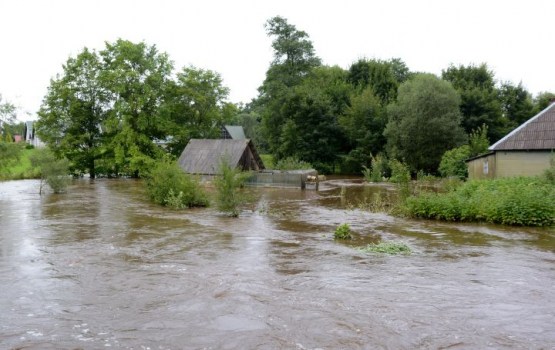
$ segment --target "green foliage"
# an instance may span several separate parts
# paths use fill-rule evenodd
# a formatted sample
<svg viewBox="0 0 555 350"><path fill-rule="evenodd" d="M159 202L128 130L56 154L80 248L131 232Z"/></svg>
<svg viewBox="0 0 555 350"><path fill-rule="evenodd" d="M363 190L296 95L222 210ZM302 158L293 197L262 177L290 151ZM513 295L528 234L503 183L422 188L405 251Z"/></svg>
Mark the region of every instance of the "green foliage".
<svg viewBox="0 0 555 350"><path fill-rule="evenodd" d="M162 161L157 162L145 179L148 197L155 203L177 209L208 206L208 199L206 194L197 181L183 171L176 163L167 159Z"/></svg>
<svg viewBox="0 0 555 350"><path fill-rule="evenodd" d="M555 224L555 186L539 178L506 178L490 180L469 181L447 193L425 193L418 196L407 198L404 209L409 216L422 218L452 221L483 221L511 225L534 226L549 226Z"/></svg>
<svg viewBox="0 0 555 350"><path fill-rule="evenodd" d="M54 193L64 193L66 190L70 182L69 171L69 161L64 158L60 159L49 149L44 148L42 149L37 149L30 158L31 163L34 168L38 168L39 170L41 181L41 193L42 191L42 182L45 181Z"/></svg>
<svg viewBox="0 0 555 350"><path fill-rule="evenodd" d="M510 82L503 82L499 89L499 96L501 103L504 117L508 119L511 126L516 127L525 122L534 115L534 107L531 95L523 86L520 82L516 87Z"/></svg>
<svg viewBox="0 0 555 350"><path fill-rule="evenodd" d="M490 145L487 134L488 134L488 126L484 124L477 129L472 131L469 136L469 156L471 157L475 156L480 155L487 152Z"/></svg>
<svg viewBox="0 0 555 350"><path fill-rule="evenodd" d="M17 143L0 141L0 177L9 177L10 168L19 161L21 153L23 148L22 145Z"/></svg>
<svg viewBox="0 0 555 350"><path fill-rule="evenodd" d="M391 161L390 160L389 165L391 169L391 176L389 180L394 183L396 183L399 191L399 195L402 200L408 197L411 191L410 186L411 177L409 167L405 164L395 159Z"/></svg>
<svg viewBox="0 0 555 350"><path fill-rule="evenodd" d="M273 156L270 154L260 154L260 156L264 165L266 169L274 169L275 167Z"/></svg>
<svg viewBox="0 0 555 350"><path fill-rule="evenodd" d="M461 97L460 111L462 115L461 125L468 134L477 129L484 124L488 126L489 130L489 140L492 142L496 141L505 135L508 131L507 120L503 115L502 104L499 97L499 92L495 85L494 73L489 69L485 63L478 66L474 65L465 66L461 65L457 67L452 65L447 69L442 72L442 78L447 81L451 82Z"/></svg>
<svg viewBox="0 0 555 350"><path fill-rule="evenodd" d="M293 157L288 157L278 161L275 165L275 169L278 170L300 170L313 169L313 167L310 163L297 159L299 158Z"/></svg>
<svg viewBox="0 0 555 350"><path fill-rule="evenodd" d="M3 97L0 93L0 126L4 123L10 123L14 121L15 119L15 114L17 110L17 107L11 103L7 101L3 101Z"/></svg>
<svg viewBox="0 0 555 350"><path fill-rule="evenodd" d="M230 166L228 157L224 157L220 160L219 169L219 175L215 178L214 182L217 192L217 206L218 210L232 217L238 217L240 212L240 207L245 201L245 197L241 191L242 188L249 175L248 173L242 173L240 169Z"/></svg>
<svg viewBox="0 0 555 350"><path fill-rule="evenodd" d="M371 168L364 166L362 171L364 179L368 182L381 182L385 179L387 174L390 172L389 163L386 157L378 154L376 157L372 156L371 161Z"/></svg>
<svg viewBox="0 0 555 350"><path fill-rule="evenodd" d="M334 239L344 240L348 240L352 239L351 231L350 226L346 223L339 225L336 229L334 233Z"/></svg>
<svg viewBox="0 0 555 350"><path fill-rule="evenodd" d="M367 253L379 253L392 255L396 255L401 254L406 255L411 254L412 251L408 245L402 242L397 242L391 241L387 242L381 241L383 242L369 244L365 247L359 248L360 251Z"/></svg>
<svg viewBox="0 0 555 350"><path fill-rule="evenodd" d="M461 179L466 178L468 174L467 167L465 160L471 157L471 153L469 145L464 145L459 147L446 151L442 157L439 167L439 171L442 176L445 177L455 176Z"/></svg>
<svg viewBox="0 0 555 350"><path fill-rule="evenodd" d="M387 139L387 145L388 153L391 158L403 159L413 172L423 170L427 173L436 173L442 156L444 152L463 143L466 135L460 126L459 98L457 93L449 83L441 80L432 75L418 74L414 78L400 85L397 102L388 107L389 121L384 132Z"/></svg>

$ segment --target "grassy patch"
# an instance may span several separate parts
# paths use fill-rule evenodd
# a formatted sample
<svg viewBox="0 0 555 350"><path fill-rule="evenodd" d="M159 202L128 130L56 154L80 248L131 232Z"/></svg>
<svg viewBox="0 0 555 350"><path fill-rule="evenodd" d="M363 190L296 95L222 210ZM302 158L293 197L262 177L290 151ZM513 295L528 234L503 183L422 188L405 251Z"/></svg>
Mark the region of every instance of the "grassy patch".
<svg viewBox="0 0 555 350"><path fill-rule="evenodd" d="M365 247L358 248L361 251L367 253L379 253L393 255L403 254L406 255L411 254L412 251L409 246L402 242L389 241L387 242L381 241L383 242L369 244Z"/></svg>
<svg viewBox="0 0 555 350"><path fill-rule="evenodd" d="M260 154L260 156L263 162L266 169L274 169L275 165L273 157L271 154Z"/></svg>
<svg viewBox="0 0 555 350"><path fill-rule="evenodd" d="M482 221L507 225L530 226L551 226L555 224L555 185L539 177L519 177L517 178L505 178L493 180L477 180L467 182L444 193L423 193L407 198L402 207L402 211L410 217L451 221Z"/></svg>
<svg viewBox="0 0 555 350"><path fill-rule="evenodd" d="M40 178L40 170L32 166L30 159L38 150L33 148L34 149L22 149L19 160L9 167L4 169L0 172L0 180L8 180L29 179L33 179Z"/></svg>

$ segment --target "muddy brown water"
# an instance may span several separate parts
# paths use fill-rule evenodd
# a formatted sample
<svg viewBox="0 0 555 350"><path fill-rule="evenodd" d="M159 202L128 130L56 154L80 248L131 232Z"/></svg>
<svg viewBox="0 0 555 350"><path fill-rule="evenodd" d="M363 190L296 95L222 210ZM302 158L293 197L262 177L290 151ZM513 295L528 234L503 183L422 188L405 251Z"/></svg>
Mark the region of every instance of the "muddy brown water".
<svg viewBox="0 0 555 350"><path fill-rule="evenodd" d="M544 229L512 228L479 224L452 224L408 220L352 209L352 204L377 191L393 191L385 186L364 186L355 180L333 180L322 184L320 192L285 189L250 189L250 204L236 220L218 214L214 208L172 211L147 203L140 182L132 180L75 180L66 195L38 194L37 180L0 182L0 349L437 349L555 349L555 232ZM361 253L356 247L381 240L405 241L414 252L409 256L393 256ZM333 231L340 223L349 223L356 233L354 241L344 243L333 241Z"/></svg>

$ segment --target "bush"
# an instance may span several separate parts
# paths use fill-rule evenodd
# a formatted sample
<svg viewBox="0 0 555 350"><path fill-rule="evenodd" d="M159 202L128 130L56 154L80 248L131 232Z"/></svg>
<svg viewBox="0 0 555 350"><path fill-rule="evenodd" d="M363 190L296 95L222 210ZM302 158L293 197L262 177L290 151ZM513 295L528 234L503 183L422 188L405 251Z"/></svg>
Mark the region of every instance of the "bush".
<svg viewBox="0 0 555 350"><path fill-rule="evenodd" d="M39 169L41 183L39 192L42 193L43 182L47 183L54 193L61 193L65 192L70 182L69 173L69 162L66 158L58 159L56 157L49 149L37 149L30 157L31 165L34 167Z"/></svg>
<svg viewBox="0 0 555 350"><path fill-rule="evenodd" d="M471 151L469 145L463 145L463 146L452 149L445 152L442 157L439 167L439 171L442 176L445 177L455 176L461 179L468 177L467 166L465 160L471 156Z"/></svg>
<svg viewBox="0 0 555 350"><path fill-rule="evenodd" d="M334 239L347 240L348 240L352 239L351 230L349 225L345 223L343 224L338 226L335 231L334 234Z"/></svg>
<svg viewBox="0 0 555 350"><path fill-rule="evenodd" d="M147 193L151 200L155 203L177 209L208 206L208 200L206 194L197 182L189 175L184 173L182 169L176 164L167 160L157 162L146 177L146 183Z"/></svg>
<svg viewBox="0 0 555 350"><path fill-rule="evenodd" d="M240 191L249 175L248 173L242 173L240 169L230 166L229 163L228 158L224 157L220 160L219 171L220 175L217 176L214 182L217 190L217 204L218 210L227 214L232 217L237 217L239 214L239 206L245 201L245 197Z"/></svg>
<svg viewBox="0 0 555 350"><path fill-rule="evenodd" d="M539 178L507 178L492 180L478 180L468 182L447 193L427 193L407 198L404 205L405 212L412 217L453 221L482 221L510 225L535 226L550 226L555 224L555 186Z"/></svg>

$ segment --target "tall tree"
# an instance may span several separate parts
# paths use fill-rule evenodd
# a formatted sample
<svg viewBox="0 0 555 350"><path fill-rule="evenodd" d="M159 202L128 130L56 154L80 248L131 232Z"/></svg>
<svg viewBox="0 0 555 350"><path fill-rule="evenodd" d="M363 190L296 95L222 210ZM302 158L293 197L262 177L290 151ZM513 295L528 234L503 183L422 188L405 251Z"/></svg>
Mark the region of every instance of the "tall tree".
<svg viewBox="0 0 555 350"><path fill-rule="evenodd" d="M299 85L307 74L314 68L321 64L320 59L315 55L313 45L307 33L298 29L293 25L288 23L285 18L277 16L268 20L265 25L267 35L273 38L272 45L274 52L274 58L266 74L266 78L259 89L259 96L255 102L253 107L260 111L264 133L267 139L270 150L279 157L280 140L282 129L286 122L291 116L284 111L288 100L292 98L292 88Z"/></svg>
<svg viewBox="0 0 555 350"><path fill-rule="evenodd" d="M15 118L15 114L17 109L15 105L14 105L8 101L3 101L3 97L0 93L0 126L1 128L3 123L8 123L13 122Z"/></svg>
<svg viewBox="0 0 555 350"><path fill-rule="evenodd" d="M345 162L344 171L354 173L360 173L363 165L369 166L372 155L376 155L383 150L385 143L385 139L383 133L387 120L385 109L381 104L380 99L375 96L371 87L368 87L361 92L352 94L350 101L350 105L339 118L339 123L348 141L350 150Z"/></svg>
<svg viewBox="0 0 555 350"><path fill-rule="evenodd" d="M175 155L179 155L191 138L215 138L219 136L220 128L230 116L227 110L232 107L226 100L230 89L223 86L221 76L217 73L209 70L205 70L190 66L184 68L177 75L175 81L169 81L167 89L167 98L163 110L168 124L166 134L171 137L170 150Z"/></svg>
<svg viewBox="0 0 555 350"><path fill-rule="evenodd" d="M431 173L436 173L442 156L444 152L463 143L465 139L464 131L460 126L461 118L459 108L460 98L456 91L450 83L441 80L431 74L420 74L400 85L397 102L388 107L388 123L384 132L387 139L387 149L391 157L407 162L413 172L421 170Z"/></svg>
<svg viewBox="0 0 555 350"><path fill-rule="evenodd" d="M523 87L521 82L516 86L509 82L505 82L501 84L499 91L504 117L508 119L509 125L513 128L523 123L534 115L534 107L530 93Z"/></svg>
<svg viewBox="0 0 555 350"><path fill-rule="evenodd" d="M106 90L110 92L112 107L109 113L106 131L111 140L109 149L113 151L108 155L115 173L126 173L136 177L146 170L150 161L163 155L161 149L155 145L153 140L165 138L164 123L159 111L164 99L165 87L173 68L172 64L167 54L158 52L155 46L149 46L143 42L137 44L120 39L113 43L106 43L106 48L99 53L102 58L103 69L100 76L101 83Z"/></svg>
<svg viewBox="0 0 555 350"><path fill-rule="evenodd" d="M533 113L534 115L540 112L546 108L552 103L555 102L555 93L551 92L542 92L538 94L534 100L534 109Z"/></svg>
<svg viewBox="0 0 555 350"><path fill-rule="evenodd" d="M377 97L379 97L382 104L386 105L396 99L398 86L408 79L410 73L404 62L399 59L394 59L387 61L372 59L361 59L350 66L349 70L348 81L362 90L370 86Z"/></svg>
<svg viewBox="0 0 555 350"><path fill-rule="evenodd" d="M488 126L489 138L492 143L496 141L505 135L507 131L507 119L503 118L502 107L499 98L498 91L495 86L494 73L488 69L487 64L482 64L478 66L473 65L465 66L461 65L457 67L452 65L442 72L442 78L452 83L453 87L457 90L461 97L461 103L460 108L462 116L462 125L466 132L468 134L485 124Z"/></svg>
<svg viewBox="0 0 555 350"><path fill-rule="evenodd" d="M102 130L110 107L108 97L108 92L100 85L99 78L102 68L97 53L86 48L74 58L69 58L63 68L63 74L52 80L46 96L39 112L39 119L36 125L38 134L50 147L58 157L65 156L71 163L71 169L78 173L89 173L92 179L96 176L96 162L102 155L104 151L102 145L104 137Z"/></svg>

